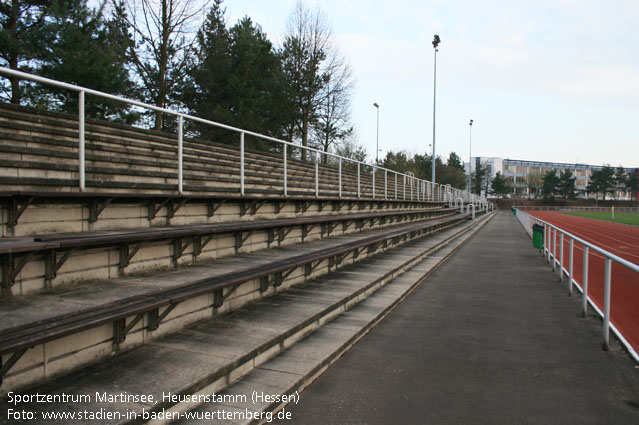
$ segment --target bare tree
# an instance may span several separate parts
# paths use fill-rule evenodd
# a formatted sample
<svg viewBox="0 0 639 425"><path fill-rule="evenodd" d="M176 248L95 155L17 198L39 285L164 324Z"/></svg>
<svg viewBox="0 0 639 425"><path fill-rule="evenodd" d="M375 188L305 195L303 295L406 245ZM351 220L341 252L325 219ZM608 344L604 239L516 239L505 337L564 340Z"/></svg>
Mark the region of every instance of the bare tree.
<svg viewBox="0 0 639 425"><path fill-rule="evenodd" d="M289 19L288 26L283 45L283 67L290 92L291 100L295 106L296 111L292 128L300 137L302 146L308 146L309 132L323 99L321 92L327 80L327 76L322 71L322 63L326 60L331 38L331 32L324 16L319 9L310 12L299 0ZM306 159L306 151L302 149L302 159ZM293 139L294 135L289 133L289 139Z"/></svg>
<svg viewBox="0 0 639 425"><path fill-rule="evenodd" d="M200 16L209 1L205 0L126 0L128 15L123 17L132 30L134 43L129 52L130 58L134 71L140 79L147 96L155 106L164 108L171 103L170 93L185 78L193 54L194 46L193 40L196 31L193 27L195 19ZM162 113L155 112L155 129L160 130L163 125Z"/></svg>
<svg viewBox="0 0 639 425"><path fill-rule="evenodd" d="M325 77L325 83L318 95L320 100L313 126L313 143L327 153L333 147L352 135L353 128L350 124L350 116L351 98L354 85L351 70L343 57L330 52L322 72ZM325 155L322 162L326 163L327 158Z"/></svg>

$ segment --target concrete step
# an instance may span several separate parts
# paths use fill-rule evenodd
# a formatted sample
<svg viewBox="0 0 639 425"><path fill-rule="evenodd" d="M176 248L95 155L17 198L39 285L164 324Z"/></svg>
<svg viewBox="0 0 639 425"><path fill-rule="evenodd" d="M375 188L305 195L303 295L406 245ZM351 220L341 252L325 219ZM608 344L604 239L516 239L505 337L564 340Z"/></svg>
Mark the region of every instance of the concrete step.
<svg viewBox="0 0 639 425"><path fill-rule="evenodd" d="M10 408L16 411L33 412L34 423L69 423L69 418L53 422L42 415L46 412L70 413L97 412L110 418L102 423L123 424L149 422L141 415L182 414L196 407L200 413L209 408L240 412L246 407L253 412L273 412L282 404L269 402L250 405L252 390L274 395L299 391L386 314L430 271L451 253L455 244L459 244L483 223L483 219L444 231L343 269L330 275L297 287L277 296L254 303L227 315L202 322L193 327L105 360L95 365L29 390L28 394L60 395L57 400L53 396L50 403L22 403L6 397L0 406L5 411ZM188 396L213 394L246 395L246 402L237 397L234 403L209 403L200 407ZM75 418L74 423L95 423L95 417L85 413L82 419ZM381 288L385 288L359 307L352 308ZM62 400L62 393L68 398L84 395L83 401ZM11 423L12 419L2 417L0 423Z"/></svg>

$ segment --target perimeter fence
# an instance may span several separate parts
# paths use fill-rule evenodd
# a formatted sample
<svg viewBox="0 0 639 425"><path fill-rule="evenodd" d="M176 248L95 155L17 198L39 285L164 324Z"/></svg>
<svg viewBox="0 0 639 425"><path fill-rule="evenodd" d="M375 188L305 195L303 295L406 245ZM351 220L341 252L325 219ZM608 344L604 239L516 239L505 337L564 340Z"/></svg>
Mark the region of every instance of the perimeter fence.
<svg viewBox="0 0 639 425"><path fill-rule="evenodd" d="M624 335L618 327L611 323L611 316L617 306L611 304L612 274L612 265L615 263L633 272L633 281L639 285L639 266L632 263L560 228L547 221L538 218L515 206L513 210L518 220L532 238L535 224L543 226L543 247L541 251L554 272L559 268L559 278L563 283L564 277L568 277L568 294L573 295L573 287L577 288L582 294L582 315L586 318L589 304L603 320L602 333L603 349L608 351L610 330L614 333L636 362L639 362L639 355L636 348L629 342L629 335ZM590 256L600 254L604 260L604 269L602 275L597 276L598 280L590 283L594 285L601 285L603 279L603 300L597 300L591 296L592 290L589 290L589 262ZM576 244L582 245L583 250L581 282L576 280L574 267L576 257L574 253ZM564 242L567 238L568 250L568 257L567 262L564 253ZM556 211L550 209L544 211Z"/></svg>

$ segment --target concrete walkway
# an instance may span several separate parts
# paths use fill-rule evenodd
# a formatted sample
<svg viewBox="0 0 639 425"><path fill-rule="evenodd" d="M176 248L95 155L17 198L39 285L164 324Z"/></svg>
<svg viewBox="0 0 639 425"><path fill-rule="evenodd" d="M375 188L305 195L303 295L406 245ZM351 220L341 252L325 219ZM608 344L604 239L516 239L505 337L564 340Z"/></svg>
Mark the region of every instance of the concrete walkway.
<svg viewBox="0 0 639 425"><path fill-rule="evenodd" d="M631 424L639 424L639 369L617 344L608 352L601 351L601 321L580 318L579 296L568 298L563 284L559 284L514 217L505 211L497 216L428 279L383 322L374 329L329 370L301 394L299 404L285 407L292 417L279 424Z"/></svg>

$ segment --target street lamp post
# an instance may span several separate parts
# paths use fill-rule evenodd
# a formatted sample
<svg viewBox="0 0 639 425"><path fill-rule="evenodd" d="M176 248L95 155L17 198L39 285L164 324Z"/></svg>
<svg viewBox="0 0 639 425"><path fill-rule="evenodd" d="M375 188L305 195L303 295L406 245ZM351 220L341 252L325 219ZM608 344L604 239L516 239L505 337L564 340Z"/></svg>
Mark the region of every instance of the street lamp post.
<svg viewBox="0 0 639 425"><path fill-rule="evenodd" d="M468 192L471 193L471 186L472 164L472 129L473 121L471 118L469 125L470 128L469 133L469 165L468 188Z"/></svg>
<svg viewBox="0 0 639 425"><path fill-rule="evenodd" d="M435 184L436 180L436 163L435 134L436 100L436 54L439 50L437 48L440 42L440 38L436 33L432 42L434 49L434 79L433 110L433 131L432 154L432 183Z"/></svg>
<svg viewBox="0 0 639 425"><path fill-rule="evenodd" d="M374 102L373 106L376 108L377 112L377 125L376 144L376 165L379 165L379 104Z"/></svg>

